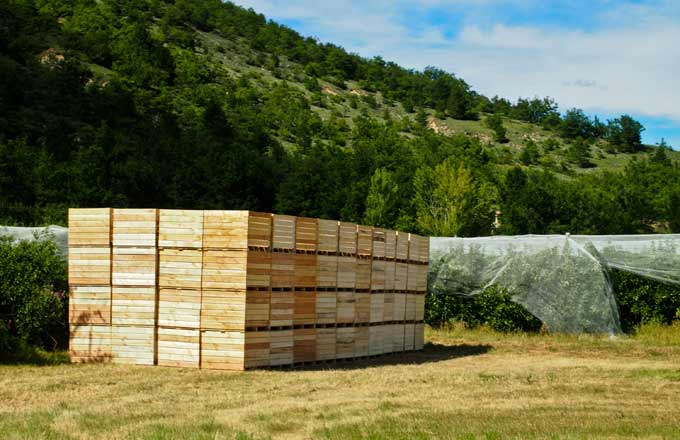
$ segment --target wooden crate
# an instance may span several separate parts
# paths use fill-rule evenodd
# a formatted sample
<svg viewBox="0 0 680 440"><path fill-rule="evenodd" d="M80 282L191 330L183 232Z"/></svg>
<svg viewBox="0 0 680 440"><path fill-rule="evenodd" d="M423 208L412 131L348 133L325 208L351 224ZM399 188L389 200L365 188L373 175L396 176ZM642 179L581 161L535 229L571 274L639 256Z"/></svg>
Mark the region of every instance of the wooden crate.
<svg viewBox="0 0 680 440"><path fill-rule="evenodd" d="M272 260L272 254L265 250L251 250L253 249L247 251L246 284L245 288L268 288L271 286Z"/></svg>
<svg viewBox="0 0 680 440"><path fill-rule="evenodd" d="M199 249L203 247L203 221L204 212L199 210L173 210L159 209L158 244L159 247L182 248L188 248Z"/></svg>
<svg viewBox="0 0 680 440"><path fill-rule="evenodd" d="M200 328L206 330L228 330L245 331L246 307L246 290L206 290L202 291Z"/></svg>
<svg viewBox="0 0 680 440"><path fill-rule="evenodd" d="M425 294L416 294L418 295L414 295L415 301L415 320L418 321L423 321L424 319L425 298Z"/></svg>
<svg viewBox="0 0 680 440"><path fill-rule="evenodd" d="M112 286L111 313L111 321L113 325L129 325L147 327L153 327L156 322L156 287L136 287Z"/></svg>
<svg viewBox="0 0 680 440"><path fill-rule="evenodd" d="M231 331L201 330L200 350L201 356L201 368L225 370L243 370L245 367L245 355L244 351L245 343L245 333L242 331Z"/></svg>
<svg viewBox="0 0 680 440"><path fill-rule="evenodd" d="M294 216L274 214L273 217L273 229L272 248L278 250L295 250L296 234L295 226L296 220Z"/></svg>
<svg viewBox="0 0 680 440"><path fill-rule="evenodd" d="M415 234L409 234L409 261L423 263L428 263L429 257L429 238L425 237Z"/></svg>
<svg viewBox="0 0 680 440"><path fill-rule="evenodd" d="M316 328L316 353L315 360L319 361L322 360L331 360L336 358L336 328Z"/></svg>
<svg viewBox="0 0 680 440"><path fill-rule="evenodd" d="M315 324L332 324L336 322L337 295L335 291L316 291L315 318Z"/></svg>
<svg viewBox="0 0 680 440"><path fill-rule="evenodd" d="M396 265L394 261L389 260L384 262L385 266L385 290L390 291L395 290Z"/></svg>
<svg viewBox="0 0 680 440"><path fill-rule="evenodd" d="M160 287L191 289L201 289L202 263L203 254L201 250L193 249L161 249L159 252L159 266L158 283Z"/></svg>
<svg viewBox="0 0 680 440"><path fill-rule="evenodd" d="M354 294L355 302L355 317L354 322L359 323L370 323L370 318L371 300L370 298L371 294L367 292L356 292L356 290Z"/></svg>
<svg viewBox="0 0 680 440"><path fill-rule="evenodd" d="M405 305L405 321L416 321L416 295L410 293L405 295L406 300Z"/></svg>
<svg viewBox="0 0 680 440"><path fill-rule="evenodd" d="M284 252L273 252L271 255L272 262L271 277L271 288L291 288L295 287L295 266L296 254Z"/></svg>
<svg viewBox="0 0 680 440"><path fill-rule="evenodd" d="M72 286L69 292L69 299L68 303L69 307L68 319L70 324L81 325L99 325L111 323L111 290L110 286Z"/></svg>
<svg viewBox="0 0 680 440"><path fill-rule="evenodd" d="M423 293L427 291L428 279L428 269L429 269L428 265L421 264L417 266L416 277L416 291Z"/></svg>
<svg viewBox="0 0 680 440"><path fill-rule="evenodd" d="M86 248L77 248L69 247L68 266L68 276L70 285L85 285L90 286L111 284L111 252L110 248L101 247L99 248L90 247Z"/></svg>
<svg viewBox="0 0 680 440"><path fill-rule="evenodd" d="M269 291L247 290L246 297L245 324L246 328L257 328L268 327L270 323L270 305L271 295Z"/></svg>
<svg viewBox="0 0 680 440"><path fill-rule="evenodd" d="M71 362L105 362L110 361L112 357L111 348L111 327L108 325L89 325L71 324L69 327L69 353Z"/></svg>
<svg viewBox="0 0 680 440"><path fill-rule="evenodd" d="M355 318L355 297L353 291L338 291L336 295L337 300L336 305L336 322L342 324L353 323Z"/></svg>
<svg viewBox="0 0 680 440"><path fill-rule="evenodd" d="M370 323L378 323L383 322L384 318L385 294L383 293L370 293Z"/></svg>
<svg viewBox="0 0 680 440"><path fill-rule="evenodd" d="M373 233L373 228L369 226L357 225L357 254L360 256L370 257L372 255Z"/></svg>
<svg viewBox="0 0 680 440"><path fill-rule="evenodd" d="M393 321L404 321L406 313L406 294L402 293L395 293L394 296L393 317Z"/></svg>
<svg viewBox="0 0 680 440"><path fill-rule="evenodd" d="M338 257L335 255L321 255L316 255L316 283L318 287L325 288L333 288L337 287L338 275Z"/></svg>
<svg viewBox="0 0 680 440"><path fill-rule="evenodd" d="M417 350L422 350L424 347L424 323L416 323L414 326L414 349Z"/></svg>
<svg viewBox="0 0 680 440"><path fill-rule="evenodd" d="M312 328L298 328L293 330L293 337L294 341L293 352L293 363L310 362L314 362L316 355L316 329Z"/></svg>
<svg viewBox="0 0 680 440"><path fill-rule="evenodd" d="M395 297L396 293L387 291L389 292L385 292L384 296L383 317L383 321L388 322L394 321L394 315Z"/></svg>
<svg viewBox="0 0 680 440"><path fill-rule="evenodd" d="M198 329L183 329L158 327L157 332L157 362L158 366L189 367L198 368L200 357L200 343L199 345L200 334Z"/></svg>
<svg viewBox="0 0 680 440"><path fill-rule="evenodd" d="M417 292L417 284L420 265L412 263L408 263L407 268L408 273L407 276L407 290L411 292Z"/></svg>
<svg viewBox="0 0 680 440"><path fill-rule="evenodd" d="M408 263L397 262L395 266L395 281L394 290L403 291L407 290L408 268Z"/></svg>
<svg viewBox="0 0 680 440"><path fill-rule="evenodd" d="M369 332L370 327L366 326L359 327L354 327L355 333L354 356L357 357L364 357L369 355Z"/></svg>
<svg viewBox="0 0 680 440"><path fill-rule="evenodd" d="M356 289L367 290L371 288L371 282L372 260L368 258L356 258L356 274L355 287Z"/></svg>
<svg viewBox="0 0 680 440"><path fill-rule="evenodd" d="M318 228L318 219L314 218L298 217L296 218L295 235L295 248L297 251L312 252L317 252Z"/></svg>
<svg viewBox="0 0 680 440"><path fill-rule="evenodd" d="M272 214L250 211L248 213L248 240L247 244L249 248L271 249L272 233L272 227L273 221Z"/></svg>
<svg viewBox="0 0 680 440"><path fill-rule="evenodd" d="M375 258L386 258L386 230L381 228L373 228L372 256Z"/></svg>
<svg viewBox="0 0 680 440"><path fill-rule="evenodd" d="M337 256L337 285L338 289L353 289L356 287L357 265L357 261L356 257L350 256Z"/></svg>
<svg viewBox="0 0 680 440"><path fill-rule="evenodd" d="M267 250L271 248L272 214L247 211L206 210L204 216L203 249L218 249L245 250L249 248L255 248Z"/></svg>
<svg viewBox="0 0 680 440"><path fill-rule="evenodd" d="M111 243L111 208L70 208L68 211L68 247L93 246L109 247Z"/></svg>
<svg viewBox="0 0 680 440"><path fill-rule="evenodd" d="M270 365L270 331L247 331L245 334L244 368L266 367Z"/></svg>
<svg viewBox="0 0 680 440"><path fill-rule="evenodd" d="M200 328L201 308L201 291L194 289L186 289L160 288L158 292L158 325L165 327L185 328L196 329Z"/></svg>
<svg viewBox="0 0 680 440"><path fill-rule="evenodd" d="M112 286L135 286L156 287L157 248L149 248L113 247L112 274Z"/></svg>
<svg viewBox="0 0 680 440"><path fill-rule="evenodd" d="M356 255L357 249L357 225L353 223L343 222L339 222L339 241L338 250L341 254L352 255Z"/></svg>
<svg viewBox="0 0 680 440"><path fill-rule="evenodd" d="M314 325L316 316L315 312L316 302L316 292L312 291L294 291L294 308L293 325Z"/></svg>
<svg viewBox="0 0 680 440"><path fill-rule="evenodd" d="M339 223L335 220L330 220L318 219L318 225L317 248L318 252L334 253L338 252L339 230Z"/></svg>
<svg viewBox="0 0 680 440"><path fill-rule="evenodd" d="M397 260L408 260L409 244L409 234L402 232L396 232L396 243L395 256Z"/></svg>
<svg viewBox="0 0 680 440"><path fill-rule="evenodd" d="M285 327L293 325L295 302L294 291L271 291L270 314L270 325L273 327Z"/></svg>
<svg viewBox="0 0 680 440"><path fill-rule="evenodd" d="M245 288L247 279L247 268L248 252L239 250L203 250L202 275L202 289L228 289L237 290Z"/></svg>
<svg viewBox="0 0 680 440"><path fill-rule="evenodd" d="M383 331L385 326L380 325L377 325L369 327L369 355L379 355L385 353L385 332Z"/></svg>
<svg viewBox="0 0 680 440"><path fill-rule="evenodd" d="M404 343L405 343L405 324L394 324L392 328L392 344L393 352L403 352L405 347Z"/></svg>
<svg viewBox="0 0 680 440"><path fill-rule="evenodd" d="M317 255L306 253L298 253L294 255L294 287L301 288L313 288L317 286L317 280L316 276L317 270Z"/></svg>
<svg viewBox="0 0 680 440"><path fill-rule="evenodd" d="M279 366L292 364L294 359L294 352L293 350L294 346L293 329L289 329L287 330L278 330L270 332L270 366Z"/></svg>
<svg viewBox="0 0 680 440"><path fill-rule="evenodd" d="M395 330L395 324L388 324L383 326L383 352L387 354L388 353L394 353L393 342L394 338L393 334Z"/></svg>
<svg viewBox="0 0 680 440"><path fill-rule="evenodd" d="M158 214L157 209L112 209L112 240L113 246L156 247L156 241Z"/></svg>
<svg viewBox="0 0 680 440"><path fill-rule="evenodd" d="M125 326L111 325L111 350L114 363L123 364L146 365L153 365L156 351L155 336L155 330L154 326Z"/></svg>
<svg viewBox="0 0 680 440"><path fill-rule="evenodd" d="M387 259L394 260L396 257L397 235L396 231L390 230L385 230L385 256Z"/></svg>
<svg viewBox="0 0 680 440"><path fill-rule="evenodd" d="M415 324L404 324L404 351L410 351L415 349Z"/></svg>
<svg viewBox="0 0 680 440"><path fill-rule="evenodd" d="M385 290L386 280L386 261L382 260L372 260L371 283L371 289L375 291L381 291Z"/></svg>
<svg viewBox="0 0 680 440"><path fill-rule="evenodd" d="M336 359L343 359L350 358L354 357L355 345L355 331L354 327L344 327L336 329Z"/></svg>

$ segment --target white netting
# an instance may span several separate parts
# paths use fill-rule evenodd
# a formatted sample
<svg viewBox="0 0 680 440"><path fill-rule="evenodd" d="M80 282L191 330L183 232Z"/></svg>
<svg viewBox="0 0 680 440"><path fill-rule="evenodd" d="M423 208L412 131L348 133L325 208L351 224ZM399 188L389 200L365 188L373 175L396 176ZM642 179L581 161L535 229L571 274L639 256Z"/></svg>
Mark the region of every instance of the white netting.
<svg viewBox="0 0 680 440"><path fill-rule="evenodd" d="M12 237L13 241L28 240L32 240L41 235L47 233L53 236L61 255L66 256L68 250L67 246L68 240L68 229L65 227L51 225L47 227L18 227L0 226L0 236L8 236Z"/></svg>
<svg viewBox="0 0 680 440"><path fill-rule="evenodd" d="M430 292L434 294L474 295L493 285L506 289L512 296L512 300L520 304L546 324L551 331L572 332L617 333L621 331L617 308L607 270L613 268L672 284L680 284L680 235L664 235L596 236L573 236L565 235L465 238L434 237L430 239Z"/></svg>

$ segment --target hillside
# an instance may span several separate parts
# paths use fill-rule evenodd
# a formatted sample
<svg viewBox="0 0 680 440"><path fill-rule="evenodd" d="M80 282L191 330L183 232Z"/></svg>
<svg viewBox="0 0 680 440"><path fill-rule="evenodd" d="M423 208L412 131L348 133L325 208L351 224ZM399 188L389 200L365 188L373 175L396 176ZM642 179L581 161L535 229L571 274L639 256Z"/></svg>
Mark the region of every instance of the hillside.
<svg viewBox="0 0 680 440"><path fill-rule="evenodd" d="M150 206L188 208L246 208L343 219L437 235L552 232L623 233L679 230L680 152L640 144L637 122L624 116L606 124L589 118L576 109L561 116L552 100L535 98L515 102L479 95L463 80L433 67L417 73L378 58L369 61L331 44L322 44L232 4L213 0L186 2L83 2L75 6L62 2L44 0L33 2L11 2L1 5L0 63L0 221L9 224L64 223L66 206ZM500 210L500 229L492 226Z"/></svg>

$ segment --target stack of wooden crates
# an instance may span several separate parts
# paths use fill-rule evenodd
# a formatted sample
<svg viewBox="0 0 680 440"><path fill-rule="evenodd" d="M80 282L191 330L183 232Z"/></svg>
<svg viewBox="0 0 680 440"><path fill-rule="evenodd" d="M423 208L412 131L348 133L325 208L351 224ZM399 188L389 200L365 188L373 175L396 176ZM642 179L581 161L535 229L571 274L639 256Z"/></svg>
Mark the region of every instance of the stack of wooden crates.
<svg viewBox="0 0 680 440"><path fill-rule="evenodd" d="M71 360L78 362L112 361L120 363L238 370L355 358L422 349L424 332L424 297L427 286L429 242L426 237L343 222L246 211L207 211L97 208L69 210L69 311Z"/></svg>

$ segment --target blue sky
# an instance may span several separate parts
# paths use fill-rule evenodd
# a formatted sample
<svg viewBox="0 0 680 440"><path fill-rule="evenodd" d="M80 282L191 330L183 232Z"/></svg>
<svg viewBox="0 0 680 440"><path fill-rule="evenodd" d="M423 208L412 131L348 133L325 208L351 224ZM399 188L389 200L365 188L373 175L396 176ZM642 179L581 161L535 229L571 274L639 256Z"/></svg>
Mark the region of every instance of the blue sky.
<svg viewBox="0 0 680 440"><path fill-rule="evenodd" d="M237 4L253 9L308 36L313 36L324 42L331 42L366 57L379 56L408 68L421 69L429 65L440 67L463 78L476 90L488 96L498 95L513 100L519 97L551 96L561 105L561 110L577 107L605 119L628 113L641 121L646 128L642 141L651 144L658 143L662 137L676 149L680 149L680 9L680 1L672 0L551 0L379 0L369 1L347 0L236 0Z"/></svg>

